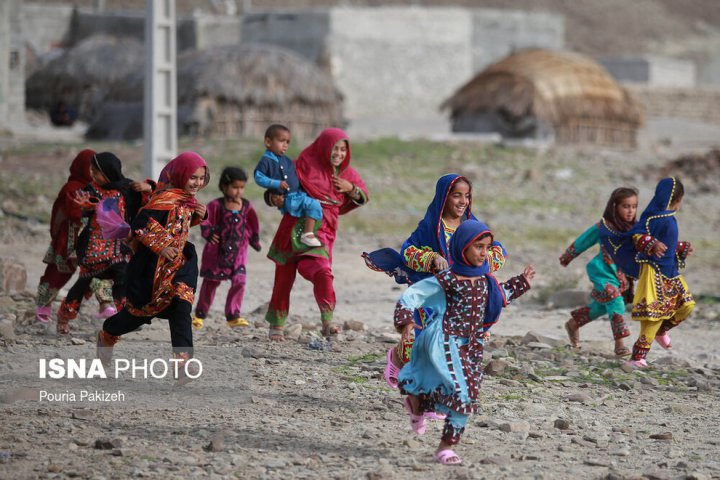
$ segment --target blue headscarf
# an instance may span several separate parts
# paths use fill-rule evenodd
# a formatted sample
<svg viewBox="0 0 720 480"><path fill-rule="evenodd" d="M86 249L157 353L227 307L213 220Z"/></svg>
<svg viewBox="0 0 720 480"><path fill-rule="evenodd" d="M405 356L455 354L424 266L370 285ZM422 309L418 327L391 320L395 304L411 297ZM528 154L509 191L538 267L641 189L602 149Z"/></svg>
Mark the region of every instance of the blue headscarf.
<svg viewBox="0 0 720 480"><path fill-rule="evenodd" d="M642 214L639 220L627 234L631 240L634 234L649 234L666 245L667 249L662 257L649 256L642 252L637 252L634 259L638 263L648 263L652 265L667 277L672 278L678 275L676 252L679 232L675 215L676 211L668 209L674 199L674 195L677 185L677 181L673 176L661 180L657 185L654 196Z"/></svg>
<svg viewBox="0 0 720 480"><path fill-rule="evenodd" d="M451 173L440 177L436 183L435 196L427 209L424 217L418 224L417 228L403 244L402 249L403 250L410 245L421 247L425 246L429 247L435 252L439 253L446 259L450 259L448 248L446 244L444 228L442 224L442 215L447 199L456 183L461 180L470 183L466 178L458 174ZM461 221L476 218L471 214L472 197L470 201Z"/></svg>
<svg viewBox="0 0 720 480"><path fill-rule="evenodd" d="M468 263L464 253L468 246L486 233L490 233L492 239L492 233L487 225L476 220L472 219L462 223L457 229L450 242L450 254L453 261L450 270L456 274L469 277L485 276L487 280L488 294L488 301L483 322L483 331L487 331L498 319L502 309L507 303L503 292L494 276L490 272L489 264L487 260L480 266L474 266Z"/></svg>
<svg viewBox="0 0 720 480"><path fill-rule="evenodd" d="M468 263L464 253L467 248L482 235L489 234L492 242L492 233L487 225L476 220L468 220L460 225L451 239L449 248L452 261L451 271L462 276L475 277L489 273L489 264L486 260L481 266L475 266Z"/></svg>
<svg viewBox="0 0 720 480"><path fill-rule="evenodd" d="M448 196L459 179L470 183L464 176L452 173L441 177L436 181L435 195L427 209L424 217L418 224L417 228L403 244L401 248L401 252L410 246L421 247L430 247L433 252L439 253L451 263L451 260L445 238L445 232L442 223L442 215ZM368 267L374 270L384 272L394 277L396 282L400 284L407 283L411 284L433 275L427 272L418 272L409 268L405 264L402 254L389 247L367 253L362 254ZM471 212L471 200L461 220L475 219Z"/></svg>

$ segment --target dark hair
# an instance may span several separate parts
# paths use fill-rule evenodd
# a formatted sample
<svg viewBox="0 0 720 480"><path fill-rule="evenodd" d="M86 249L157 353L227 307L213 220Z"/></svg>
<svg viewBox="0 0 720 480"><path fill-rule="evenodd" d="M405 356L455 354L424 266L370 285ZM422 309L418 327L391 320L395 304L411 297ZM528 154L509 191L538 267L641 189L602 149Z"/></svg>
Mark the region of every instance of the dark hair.
<svg viewBox="0 0 720 480"><path fill-rule="evenodd" d="M670 205L683 198L684 194L684 186L679 178L675 177L674 180L674 189L669 201L669 205Z"/></svg>
<svg viewBox="0 0 720 480"><path fill-rule="evenodd" d="M282 131L290 133L289 128L283 125L279 124L271 124L266 130L264 137L266 139L273 139L278 133Z"/></svg>
<svg viewBox="0 0 720 480"><path fill-rule="evenodd" d="M456 185L461 181L466 183L470 187L470 191L472 191L472 183L467 177L463 176L458 176L460 177L456 178L453 184L451 191L454 190Z"/></svg>
<svg viewBox="0 0 720 480"><path fill-rule="evenodd" d="M246 173L242 168L236 167L225 167L222 172L220 176L219 185L219 189L222 191L225 187L229 185L235 181L247 181L247 177Z"/></svg>
<svg viewBox="0 0 720 480"><path fill-rule="evenodd" d="M638 196L639 194L637 189L632 187L619 187L612 192L603 214L603 218L613 227L619 231L624 232L628 231L633 226L636 221L636 216L629 222L625 221L618 217L617 212L617 206L624 200L633 196Z"/></svg>

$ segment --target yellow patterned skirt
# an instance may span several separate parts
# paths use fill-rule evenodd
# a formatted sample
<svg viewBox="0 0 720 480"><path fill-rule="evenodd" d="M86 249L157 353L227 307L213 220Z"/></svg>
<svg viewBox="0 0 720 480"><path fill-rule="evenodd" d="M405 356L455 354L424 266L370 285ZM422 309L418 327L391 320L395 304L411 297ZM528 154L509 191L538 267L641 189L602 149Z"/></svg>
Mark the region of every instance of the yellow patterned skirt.
<svg viewBox="0 0 720 480"><path fill-rule="evenodd" d="M647 263L641 266L639 281L637 283L633 302L632 319L639 321L657 321L670 320L675 324L679 323L688 317L695 306L695 302L683 277L679 275L673 278L668 278Z"/></svg>

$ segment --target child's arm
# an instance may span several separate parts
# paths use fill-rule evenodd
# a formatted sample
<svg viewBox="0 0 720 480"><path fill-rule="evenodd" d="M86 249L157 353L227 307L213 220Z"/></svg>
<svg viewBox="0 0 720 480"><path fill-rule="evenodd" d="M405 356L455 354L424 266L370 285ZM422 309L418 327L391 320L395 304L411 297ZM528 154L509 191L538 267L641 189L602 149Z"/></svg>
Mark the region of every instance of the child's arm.
<svg viewBox="0 0 720 480"><path fill-rule="evenodd" d="M678 267L683 268L685 267L685 262L688 256L694 253L694 248L690 242L682 241L677 243L676 252L676 258L678 265Z"/></svg>
<svg viewBox="0 0 720 480"><path fill-rule="evenodd" d="M259 252L261 249L261 245L259 239L259 221L256 213L249 201L247 206L248 210L247 217L247 226L249 233L249 243L251 247L255 250Z"/></svg>
<svg viewBox="0 0 720 480"><path fill-rule="evenodd" d="M504 307L512 301L518 298L528 291L531 287L530 282L534 279L536 271L532 265L528 265L524 270L522 274L511 278L505 282L499 283L500 289L504 298ZM487 315L483 322L483 332L488 332L491 327L497 322L498 317L492 318L487 318Z"/></svg>
<svg viewBox="0 0 720 480"><path fill-rule="evenodd" d="M599 242L599 232L598 223L589 228L574 241L559 258L560 263L562 266L566 266L575 258L591 247Z"/></svg>
<svg viewBox="0 0 720 480"><path fill-rule="evenodd" d="M217 214L218 210L216 201L211 201L206 207L207 213L207 217L200 223L201 235L204 239L210 243L215 244L219 242Z"/></svg>
<svg viewBox="0 0 720 480"><path fill-rule="evenodd" d="M414 325L413 312L419 308L436 306L445 304L445 293L435 277L430 277L414 284L404 291L396 305L394 316L394 324L397 330L401 332L409 325Z"/></svg>
<svg viewBox="0 0 720 480"><path fill-rule="evenodd" d="M262 159L256 168L254 172L254 178L256 183L261 187L267 189L281 190L283 181L269 177L265 171L263 171L263 165L264 159Z"/></svg>
<svg viewBox="0 0 720 480"><path fill-rule="evenodd" d="M169 232L165 228L159 219L161 216L167 216L167 212L148 210L141 210L132 223L132 229L135 239L159 256L163 256L171 260L175 259L181 251L176 244L176 238Z"/></svg>

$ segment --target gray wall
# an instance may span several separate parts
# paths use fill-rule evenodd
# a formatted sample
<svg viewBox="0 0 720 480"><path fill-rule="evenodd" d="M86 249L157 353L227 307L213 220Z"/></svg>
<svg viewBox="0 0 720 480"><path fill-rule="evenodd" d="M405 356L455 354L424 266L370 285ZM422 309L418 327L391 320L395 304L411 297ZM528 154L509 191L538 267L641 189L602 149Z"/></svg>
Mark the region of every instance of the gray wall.
<svg viewBox="0 0 720 480"><path fill-rule="evenodd" d="M345 97L346 116L352 124L370 124L375 120L389 126L388 134L402 132L405 126L418 120L441 121L448 131L446 114L439 111L440 104L479 70L516 49L529 47L564 48L564 18L553 14L458 8L406 7L350 8L338 7L316 12L266 12L248 13L243 17L242 42L269 43L290 49L329 70Z"/></svg>
<svg viewBox="0 0 720 480"><path fill-rule="evenodd" d="M13 126L17 126L24 123L24 114L25 92L24 84L25 76L25 52L24 43L21 33L21 24L20 20L22 0L5 0L0 2L0 129L11 130Z"/></svg>
<svg viewBox="0 0 720 480"><path fill-rule="evenodd" d="M692 61L652 56L631 58L606 58L598 60L617 81L624 82L643 83L655 86L688 87L693 87L697 83L696 67Z"/></svg>

